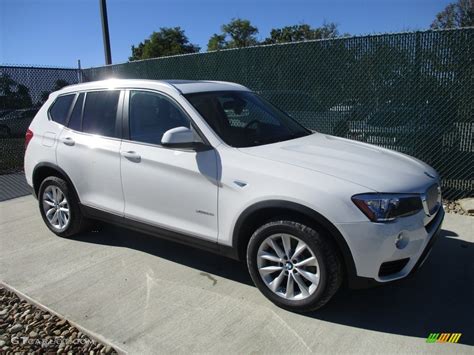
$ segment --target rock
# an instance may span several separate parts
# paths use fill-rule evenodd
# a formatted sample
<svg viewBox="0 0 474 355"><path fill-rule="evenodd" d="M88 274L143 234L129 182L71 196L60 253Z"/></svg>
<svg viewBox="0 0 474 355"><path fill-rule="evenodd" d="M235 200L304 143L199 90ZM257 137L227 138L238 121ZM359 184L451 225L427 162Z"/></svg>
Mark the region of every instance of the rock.
<svg viewBox="0 0 474 355"><path fill-rule="evenodd" d="M38 321L38 320L42 319L42 315L41 312L36 312L34 318L34 319Z"/></svg>
<svg viewBox="0 0 474 355"><path fill-rule="evenodd" d="M34 331L32 331L29 333L29 337L32 338L36 338L38 335L39 334Z"/></svg>
<svg viewBox="0 0 474 355"><path fill-rule="evenodd" d="M10 333L13 334L18 332L23 329L23 326L20 324L16 324L12 326L9 330Z"/></svg>
<svg viewBox="0 0 474 355"><path fill-rule="evenodd" d="M53 354L57 352L61 354L72 353L79 353L92 354L114 353L114 349L94 341L66 321L39 309L35 306L19 299L16 294L5 289L0 286L0 354L7 353L11 354L36 353L40 351ZM30 342L21 342L17 344L11 344L11 339L16 338L20 339L27 336ZM78 338L88 341L82 342L74 343L74 339ZM46 347L39 345L39 340L44 341Z"/></svg>
<svg viewBox="0 0 474 355"><path fill-rule="evenodd" d="M463 210L468 213L474 213L474 198L465 198L457 201L462 209Z"/></svg>

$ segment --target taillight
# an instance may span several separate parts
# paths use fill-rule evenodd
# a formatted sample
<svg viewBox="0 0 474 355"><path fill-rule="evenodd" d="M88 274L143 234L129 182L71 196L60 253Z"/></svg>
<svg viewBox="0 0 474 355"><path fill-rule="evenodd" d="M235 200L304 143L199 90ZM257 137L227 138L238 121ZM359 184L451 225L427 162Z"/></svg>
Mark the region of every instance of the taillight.
<svg viewBox="0 0 474 355"><path fill-rule="evenodd" d="M29 129L28 129L25 135L25 152L26 150L26 149L29 143L33 137L33 131L32 131Z"/></svg>

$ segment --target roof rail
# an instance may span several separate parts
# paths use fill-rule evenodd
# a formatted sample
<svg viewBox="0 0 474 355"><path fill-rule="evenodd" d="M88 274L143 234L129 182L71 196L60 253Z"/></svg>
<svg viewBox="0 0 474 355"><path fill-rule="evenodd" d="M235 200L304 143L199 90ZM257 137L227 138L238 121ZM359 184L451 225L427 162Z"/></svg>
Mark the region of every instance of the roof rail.
<svg viewBox="0 0 474 355"><path fill-rule="evenodd" d="M157 80L167 84L171 87L175 89L179 94L183 94L181 90L175 85L172 82L164 80Z"/></svg>

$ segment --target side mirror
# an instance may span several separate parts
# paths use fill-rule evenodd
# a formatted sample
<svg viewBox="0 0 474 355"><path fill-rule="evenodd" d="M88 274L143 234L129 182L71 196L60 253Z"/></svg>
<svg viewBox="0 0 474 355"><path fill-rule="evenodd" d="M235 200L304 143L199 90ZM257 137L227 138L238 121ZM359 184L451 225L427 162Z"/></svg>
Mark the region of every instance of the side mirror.
<svg viewBox="0 0 474 355"><path fill-rule="evenodd" d="M165 132L162 137L161 142L162 145L167 147L174 148L184 148L201 149L207 147L200 139L196 137L195 133L190 129L186 127L176 127Z"/></svg>

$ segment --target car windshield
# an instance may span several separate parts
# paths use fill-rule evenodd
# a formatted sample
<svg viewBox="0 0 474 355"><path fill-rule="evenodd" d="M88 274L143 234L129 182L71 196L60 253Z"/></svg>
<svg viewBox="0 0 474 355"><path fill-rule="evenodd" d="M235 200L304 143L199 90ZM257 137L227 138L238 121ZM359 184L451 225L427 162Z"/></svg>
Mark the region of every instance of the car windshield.
<svg viewBox="0 0 474 355"><path fill-rule="evenodd" d="M245 91L225 91L223 92L207 92L195 93L184 95L187 99L225 143L234 147L249 147L278 142L310 135L312 133L286 114L269 103L254 93Z"/></svg>

